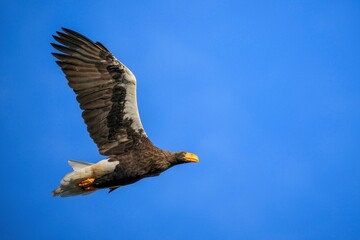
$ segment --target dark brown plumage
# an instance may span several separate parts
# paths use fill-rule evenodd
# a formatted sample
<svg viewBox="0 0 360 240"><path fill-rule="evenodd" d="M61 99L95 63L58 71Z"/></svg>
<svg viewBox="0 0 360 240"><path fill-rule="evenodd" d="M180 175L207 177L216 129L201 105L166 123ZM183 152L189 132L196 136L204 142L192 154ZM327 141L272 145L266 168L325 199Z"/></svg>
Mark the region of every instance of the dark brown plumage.
<svg viewBox="0 0 360 240"><path fill-rule="evenodd" d="M112 55L110 51L99 42L95 43L86 37L74 31L64 28L62 32L57 32L57 36L53 36L56 41L62 45L51 43L53 47L63 53L51 53L58 59L57 63L61 68L68 80L69 85L77 95L77 99L83 112L82 116L86 124L91 137L97 145L100 153L108 158L96 164L90 164L77 161L69 161L70 165L74 168L74 172L68 174L62 179L61 185L52 193L56 196L70 196L89 193L102 188L110 188L110 192L120 186L133 183L145 177L156 176L172 166L182 163L198 161L197 155L185 152L171 152L159 149L153 145L147 136L142 126L138 112L136 98L136 79L129 69Z"/></svg>

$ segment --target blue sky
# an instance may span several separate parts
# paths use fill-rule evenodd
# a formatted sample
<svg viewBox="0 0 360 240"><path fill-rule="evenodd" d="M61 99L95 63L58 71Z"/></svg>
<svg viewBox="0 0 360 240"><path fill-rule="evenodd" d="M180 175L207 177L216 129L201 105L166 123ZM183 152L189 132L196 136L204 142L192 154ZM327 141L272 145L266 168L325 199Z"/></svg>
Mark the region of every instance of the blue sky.
<svg viewBox="0 0 360 240"><path fill-rule="evenodd" d="M360 177L359 173L360 111L360 5L358 1L151 1L61 1L56 3L47 1L2 1L0 10L1 36L0 80L2 158L0 212L0 239L360 239ZM50 191L56 187L65 173L71 171L66 160L73 159L96 162L102 159L87 132L73 93L51 55L51 36L63 26L80 32L94 40L101 42L134 72L138 81L138 102L143 125L154 144L167 150L185 150L199 154L200 163L183 165L173 168L156 178L146 179L111 193L100 191L88 196L63 199L51 197Z"/></svg>

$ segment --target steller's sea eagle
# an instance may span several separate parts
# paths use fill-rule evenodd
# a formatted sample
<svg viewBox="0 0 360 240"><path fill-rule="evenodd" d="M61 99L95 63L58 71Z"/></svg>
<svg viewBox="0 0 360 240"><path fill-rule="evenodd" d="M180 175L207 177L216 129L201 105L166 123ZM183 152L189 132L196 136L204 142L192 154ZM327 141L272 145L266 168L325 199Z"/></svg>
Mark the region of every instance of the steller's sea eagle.
<svg viewBox="0 0 360 240"><path fill-rule="evenodd" d="M198 162L198 157L194 154L187 152L172 152L160 149L153 145L144 131L138 112L136 96L136 79L132 72L123 64L105 47L101 43L92 41L86 37L72 30L62 28L63 32L57 32L53 37L60 44L50 43L53 47L63 53L51 53L58 59L56 63L60 66L68 81L68 85L73 89L82 110L82 116L87 126L87 130L99 149L99 153L108 157L95 164L71 160L68 162L74 171L65 175L59 187L52 192L54 196L64 197L91 193L99 189L109 188L110 192L118 187L133 183L147 177L157 176L174 165L192 162Z"/></svg>

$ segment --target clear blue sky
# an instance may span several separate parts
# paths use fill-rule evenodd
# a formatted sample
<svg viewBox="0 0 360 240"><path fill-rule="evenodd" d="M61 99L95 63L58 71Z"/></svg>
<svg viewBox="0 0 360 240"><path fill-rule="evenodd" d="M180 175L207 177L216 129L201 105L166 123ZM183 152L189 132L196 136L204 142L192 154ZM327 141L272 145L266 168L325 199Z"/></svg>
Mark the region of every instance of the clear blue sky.
<svg viewBox="0 0 360 240"><path fill-rule="evenodd" d="M3 1L0 8L1 36L0 81L2 158L1 162L0 239L264 239L360 239L360 110L360 1L153 1L145 1L27 1ZM96 162L102 159L87 132L73 93L51 55L51 35L64 26L78 31L91 38L101 42L132 70L138 79L138 103L143 124L152 141L159 147L170 150L185 150L199 154L200 164L188 164L173 168L158 177L144 180L111 193L100 191L88 196L63 199L51 197L51 193L65 173L71 170L67 163L68 158Z"/></svg>

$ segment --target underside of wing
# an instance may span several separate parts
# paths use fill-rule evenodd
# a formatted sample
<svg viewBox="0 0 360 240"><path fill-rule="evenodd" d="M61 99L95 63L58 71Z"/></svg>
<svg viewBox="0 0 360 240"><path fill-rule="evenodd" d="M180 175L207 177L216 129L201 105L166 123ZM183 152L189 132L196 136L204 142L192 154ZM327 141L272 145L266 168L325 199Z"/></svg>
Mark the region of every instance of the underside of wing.
<svg viewBox="0 0 360 240"><path fill-rule="evenodd" d="M52 43L53 47L63 53L52 53L58 59L57 63L65 74L69 85L77 95L77 100L80 104L80 107L83 111L82 115L84 119L91 137L97 145L101 154L106 155L117 155L129 151L145 139L148 140L142 126L138 112L136 97L136 81L135 77L128 68L119 61L99 42L94 42L82 35L74 31L63 28L63 32L58 32L53 37L59 44Z"/></svg>

